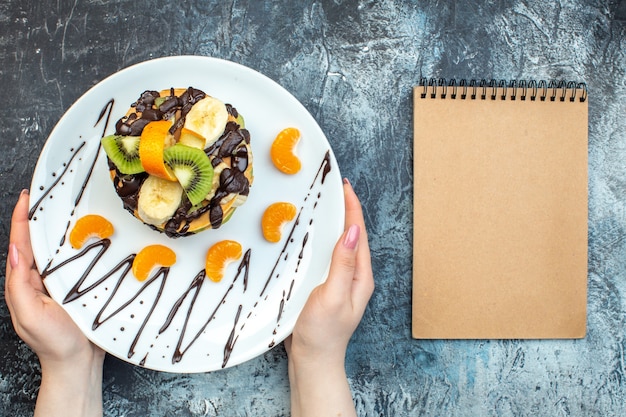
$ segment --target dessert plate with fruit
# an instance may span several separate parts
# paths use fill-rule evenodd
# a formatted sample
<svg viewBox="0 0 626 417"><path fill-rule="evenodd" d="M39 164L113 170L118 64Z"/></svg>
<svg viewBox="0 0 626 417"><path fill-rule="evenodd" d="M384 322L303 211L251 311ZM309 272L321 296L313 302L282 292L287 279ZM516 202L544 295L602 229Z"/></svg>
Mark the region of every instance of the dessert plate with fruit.
<svg viewBox="0 0 626 417"><path fill-rule="evenodd" d="M96 84L70 107L49 136L39 158L32 180L29 219L35 260L49 294L64 307L84 333L107 352L133 364L167 372L206 372L233 366L263 354L289 335L310 292L326 278L332 250L343 229L344 204L340 171L326 137L308 111L282 87L260 73L235 63L208 57L180 56L156 59L129 67Z"/></svg>

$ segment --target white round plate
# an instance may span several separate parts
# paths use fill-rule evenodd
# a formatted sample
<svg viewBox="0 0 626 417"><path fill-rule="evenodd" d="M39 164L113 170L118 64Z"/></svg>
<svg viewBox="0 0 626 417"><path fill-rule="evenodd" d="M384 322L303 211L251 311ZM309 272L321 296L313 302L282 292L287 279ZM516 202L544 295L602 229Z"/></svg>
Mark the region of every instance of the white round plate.
<svg viewBox="0 0 626 417"><path fill-rule="evenodd" d="M302 308L313 288L325 280L334 244L343 230L344 204L340 173L329 143L313 118L295 98L275 82L253 70L231 62L207 57L180 56L155 59L129 67L107 78L88 91L66 112L50 135L39 158L32 181L30 203L30 230L36 262L49 294L63 306L88 338L108 352L128 362L155 370L180 373L205 372L232 366L264 353L289 335ZM200 89L234 106L244 116L246 127L250 132L254 163L254 179L248 199L221 228L178 239L172 239L146 226L123 209L109 176L105 155L99 144L102 135L114 133L115 123L144 91L190 86ZM283 174L273 166L269 154L271 143L279 131L292 125L302 131L297 151L303 164L302 170L294 175ZM247 256L229 265L223 280L219 284L206 279L196 279L204 268L206 252L211 245L225 239L238 240ZM133 255L149 244L164 244L175 251L178 261L168 270L155 269L147 281L139 282L127 268ZM283 229L283 239L278 243L267 243L262 236L260 222L263 210L277 200L291 202L298 208L298 218ZM78 218L91 213L100 214L113 223L115 231L109 240L93 239L77 251L69 245L67 237Z"/></svg>

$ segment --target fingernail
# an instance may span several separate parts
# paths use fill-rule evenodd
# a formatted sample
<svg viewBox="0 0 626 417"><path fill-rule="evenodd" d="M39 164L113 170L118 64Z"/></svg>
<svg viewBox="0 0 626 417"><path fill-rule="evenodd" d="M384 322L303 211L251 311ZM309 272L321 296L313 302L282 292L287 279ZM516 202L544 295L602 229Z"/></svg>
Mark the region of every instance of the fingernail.
<svg viewBox="0 0 626 417"><path fill-rule="evenodd" d="M16 245L12 242L9 246L9 260L10 264L13 269L17 267L19 263L19 254Z"/></svg>
<svg viewBox="0 0 626 417"><path fill-rule="evenodd" d="M360 227L357 225L351 225L346 232L343 242L343 245L347 248L352 250L356 248L360 235Z"/></svg>
<svg viewBox="0 0 626 417"><path fill-rule="evenodd" d="M24 189L21 191L21 195L29 195L29 191L28 189Z"/></svg>
<svg viewBox="0 0 626 417"><path fill-rule="evenodd" d="M343 183L346 185L350 185L351 187L351 184L349 180L348 179L344 177L343 179Z"/></svg>

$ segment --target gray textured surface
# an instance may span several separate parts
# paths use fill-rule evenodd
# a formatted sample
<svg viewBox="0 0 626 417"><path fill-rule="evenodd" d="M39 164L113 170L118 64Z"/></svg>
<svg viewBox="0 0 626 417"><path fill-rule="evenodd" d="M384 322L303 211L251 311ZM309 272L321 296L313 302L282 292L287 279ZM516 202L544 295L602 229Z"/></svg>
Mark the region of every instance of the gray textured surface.
<svg viewBox="0 0 626 417"><path fill-rule="evenodd" d="M1 188L0 247L7 247L10 213L20 189L28 186L38 155L51 129L67 108L89 87L123 67L154 57L184 54L210 55L239 62L270 76L295 95L313 114L331 142L344 175L350 178L363 201L370 235L377 290L348 351L347 367L360 416L426 415L431 416L626 416L626 305L626 2L621 0L506 1L301 1L188 1L176 6L166 1L68 1L0 0L0 83L2 103L0 114L0 172ZM421 77L574 79L589 84L589 269L588 336L580 341L414 341L410 336L412 207L411 88ZM285 353L281 346L260 357L226 371L197 375L174 375L144 370L110 358L105 362L104 393L106 416L289 415ZM0 303L0 415L23 416L31 414L39 381L38 360L14 335L5 303Z"/></svg>

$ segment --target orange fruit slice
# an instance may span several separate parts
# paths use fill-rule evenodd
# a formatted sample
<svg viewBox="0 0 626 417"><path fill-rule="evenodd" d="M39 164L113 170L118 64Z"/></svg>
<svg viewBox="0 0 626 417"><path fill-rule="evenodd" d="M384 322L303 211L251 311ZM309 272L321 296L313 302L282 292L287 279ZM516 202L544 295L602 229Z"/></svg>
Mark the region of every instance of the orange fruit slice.
<svg viewBox="0 0 626 417"><path fill-rule="evenodd" d="M224 272L228 264L241 258L242 256L242 247L240 243L232 240L223 240L211 246L207 252L205 267L206 276L210 279L215 282L221 281L224 275Z"/></svg>
<svg viewBox="0 0 626 417"><path fill-rule="evenodd" d="M114 227L108 220L101 216L96 214L88 214L78 219L71 231L69 237L70 245L75 249L81 248L89 239L94 238L104 239L110 237L114 232Z"/></svg>
<svg viewBox="0 0 626 417"><path fill-rule="evenodd" d="M197 133L184 127L182 127L179 142L188 146L194 147L200 149L204 149L205 145L205 138Z"/></svg>
<svg viewBox="0 0 626 417"><path fill-rule="evenodd" d="M139 157L144 170L149 174L172 181L177 181L172 169L167 166L164 161L163 152L165 148L173 144L173 136L168 132L172 125L170 121L162 120L149 122L144 128L141 134L139 146Z"/></svg>
<svg viewBox="0 0 626 417"><path fill-rule="evenodd" d="M295 149L300 139L300 131L296 128L290 127L281 131L276 137L271 146L270 153L271 159L277 169L286 174L295 174L301 170L301 161L295 153Z"/></svg>
<svg viewBox="0 0 626 417"><path fill-rule="evenodd" d="M133 261L132 268L133 273L139 281L144 281L149 275L152 270L157 266L171 267L176 261L176 253L164 245L154 244L145 247L138 253Z"/></svg>
<svg viewBox="0 0 626 417"><path fill-rule="evenodd" d="M279 242L281 238L283 225L293 220L296 215L296 208L293 204L286 202L276 202L267 207L262 216L261 223L263 235L266 240L273 243Z"/></svg>

